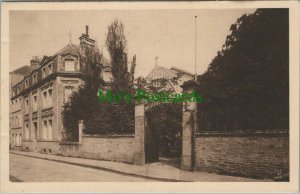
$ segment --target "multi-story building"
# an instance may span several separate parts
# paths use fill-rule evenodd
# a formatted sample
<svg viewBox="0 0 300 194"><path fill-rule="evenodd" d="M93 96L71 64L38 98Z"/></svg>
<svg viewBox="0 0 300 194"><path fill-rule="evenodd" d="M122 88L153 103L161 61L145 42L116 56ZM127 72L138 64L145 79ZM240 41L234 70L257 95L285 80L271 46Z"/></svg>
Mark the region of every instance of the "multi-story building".
<svg viewBox="0 0 300 194"><path fill-rule="evenodd" d="M86 26L86 33L81 36L79 45L72 44L71 42L52 56L45 56L40 60L37 58L31 59L31 66L24 66L12 72L11 73L11 83L10 128L10 145L12 149L20 147L23 150L34 151L48 153L59 153L59 144L62 139L64 132L61 113L63 108L63 104L67 101L71 93L83 83L82 76L83 63L81 61L83 50L86 46L94 47L95 41L89 37L88 30L88 26ZM105 59L104 68L102 74L103 78L106 82L110 82L111 76L110 65Z"/></svg>
<svg viewBox="0 0 300 194"><path fill-rule="evenodd" d="M22 136L22 116L21 107L22 101L21 103L21 98L16 98L10 102L10 120L9 124L10 130L10 147L14 147L16 149L20 148L21 144ZM11 72L10 73L9 78L10 83L9 94L10 98L12 97L12 93L11 89L13 85L14 86L18 83L22 81L25 76L30 74L32 70L33 70L31 66L24 66L22 67L17 69Z"/></svg>

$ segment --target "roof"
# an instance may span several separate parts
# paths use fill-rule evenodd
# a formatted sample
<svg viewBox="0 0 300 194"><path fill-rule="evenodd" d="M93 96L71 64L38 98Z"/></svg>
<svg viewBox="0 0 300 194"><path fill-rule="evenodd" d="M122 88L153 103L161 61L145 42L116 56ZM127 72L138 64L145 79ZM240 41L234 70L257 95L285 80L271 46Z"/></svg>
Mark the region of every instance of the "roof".
<svg viewBox="0 0 300 194"><path fill-rule="evenodd" d="M11 72L12 73L21 74L25 76L26 75L30 75L30 73L35 69L33 67L26 65L23 66Z"/></svg>
<svg viewBox="0 0 300 194"><path fill-rule="evenodd" d="M52 56L44 56L40 64L42 64L46 61L52 58L57 55L61 55L63 56L69 54L76 56L80 55L80 47L77 45L73 44L69 44L67 45L55 54ZM20 74L26 76L30 75L31 74L33 70L40 68L40 66L30 67L32 66L25 65L11 72L12 73ZM102 60L104 68L105 67L110 67L111 65L111 63L109 59L103 57Z"/></svg>
<svg viewBox="0 0 300 194"><path fill-rule="evenodd" d="M171 71L171 70L161 66L157 65L156 65L154 69L152 69L152 70L146 77L146 79L155 79L163 77L169 79L174 76L176 75Z"/></svg>
<svg viewBox="0 0 300 194"><path fill-rule="evenodd" d="M64 56L65 55L70 54L76 56L80 55L80 47L74 44L69 44L67 45L55 54L54 56L59 54L60 55Z"/></svg>
<svg viewBox="0 0 300 194"><path fill-rule="evenodd" d="M158 77L164 77L168 79L175 76L177 71L191 77L193 76L193 74L189 72L173 66L172 65L171 69L166 68L158 65L156 65L154 69L148 74L146 78L149 79L154 79ZM157 72L161 72L162 73L157 73Z"/></svg>
<svg viewBox="0 0 300 194"><path fill-rule="evenodd" d="M80 46L73 44L68 44L54 55L52 56L61 55L63 56L69 54L76 56L80 55ZM108 67L111 66L111 61L109 59L102 57L102 61L100 62L102 62L104 67Z"/></svg>
<svg viewBox="0 0 300 194"><path fill-rule="evenodd" d="M172 70L178 71L182 73L184 73L190 76L194 76L195 75L185 70L178 68L174 66L172 66L171 69Z"/></svg>

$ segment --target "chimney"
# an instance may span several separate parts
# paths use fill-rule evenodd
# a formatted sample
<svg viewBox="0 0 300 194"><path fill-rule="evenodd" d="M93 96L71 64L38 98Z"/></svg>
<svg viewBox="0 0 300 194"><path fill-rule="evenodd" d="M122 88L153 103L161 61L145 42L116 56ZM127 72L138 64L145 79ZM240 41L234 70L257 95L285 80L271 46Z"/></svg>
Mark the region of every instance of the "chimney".
<svg viewBox="0 0 300 194"><path fill-rule="evenodd" d="M41 61L39 57L35 56L34 55L30 61L31 68L32 67L34 68L38 66Z"/></svg>
<svg viewBox="0 0 300 194"><path fill-rule="evenodd" d="M80 46L83 47L89 46L94 47L95 45L95 40L94 40L90 38L89 39L89 34L88 29L89 31L88 25L84 26L86 27L86 33L81 35L79 38L80 42Z"/></svg>
<svg viewBox="0 0 300 194"><path fill-rule="evenodd" d="M86 36L89 37L88 30L88 28L90 27L86 26Z"/></svg>

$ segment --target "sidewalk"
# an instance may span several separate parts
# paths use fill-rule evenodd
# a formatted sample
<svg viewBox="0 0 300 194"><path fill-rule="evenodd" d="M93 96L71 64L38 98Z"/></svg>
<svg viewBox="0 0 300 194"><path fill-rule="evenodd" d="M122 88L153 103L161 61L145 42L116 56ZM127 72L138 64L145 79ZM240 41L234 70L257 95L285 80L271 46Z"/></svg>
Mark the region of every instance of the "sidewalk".
<svg viewBox="0 0 300 194"><path fill-rule="evenodd" d="M151 179L155 181L166 181L179 182L177 181L186 182L192 182L196 181L207 182L254 182L271 181L269 180L263 180L247 178L230 176L214 174L213 173L199 172L200 171L194 172L182 170L177 168L157 162L157 163L146 164L142 166L138 165L129 164L118 162L105 161L88 159L68 157L53 155L30 152L24 152L12 150L11 149L10 154L15 154L30 157L49 160L53 161L60 162L91 168L99 169L121 174Z"/></svg>

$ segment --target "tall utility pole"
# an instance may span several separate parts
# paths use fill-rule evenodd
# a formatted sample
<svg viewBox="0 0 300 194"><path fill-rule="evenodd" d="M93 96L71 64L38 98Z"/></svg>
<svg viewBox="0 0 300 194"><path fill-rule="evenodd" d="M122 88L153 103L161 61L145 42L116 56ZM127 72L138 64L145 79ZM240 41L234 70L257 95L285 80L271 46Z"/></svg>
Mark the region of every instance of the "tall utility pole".
<svg viewBox="0 0 300 194"><path fill-rule="evenodd" d="M195 81L197 81L197 16L195 16Z"/></svg>
<svg viewBox="0 0 300 194"><path fill-rule="evenodd" d="M72 44L72 34L71 29L68 34L69 36L69 44Z"/></svg>
<svg viewBox="0 0 300 194"><path fill-rule="evenodd" d="M195 136L197 129L197 124L198 126L197 119L197 104L194 106L196 106L194 110L193 116L194 120L192 132L191 141L191 147L192 151L191 162L192 171L196 171L196 144L195 140L196 136ZM197 82L197 16L195 16L195 82Z"/></svg>

